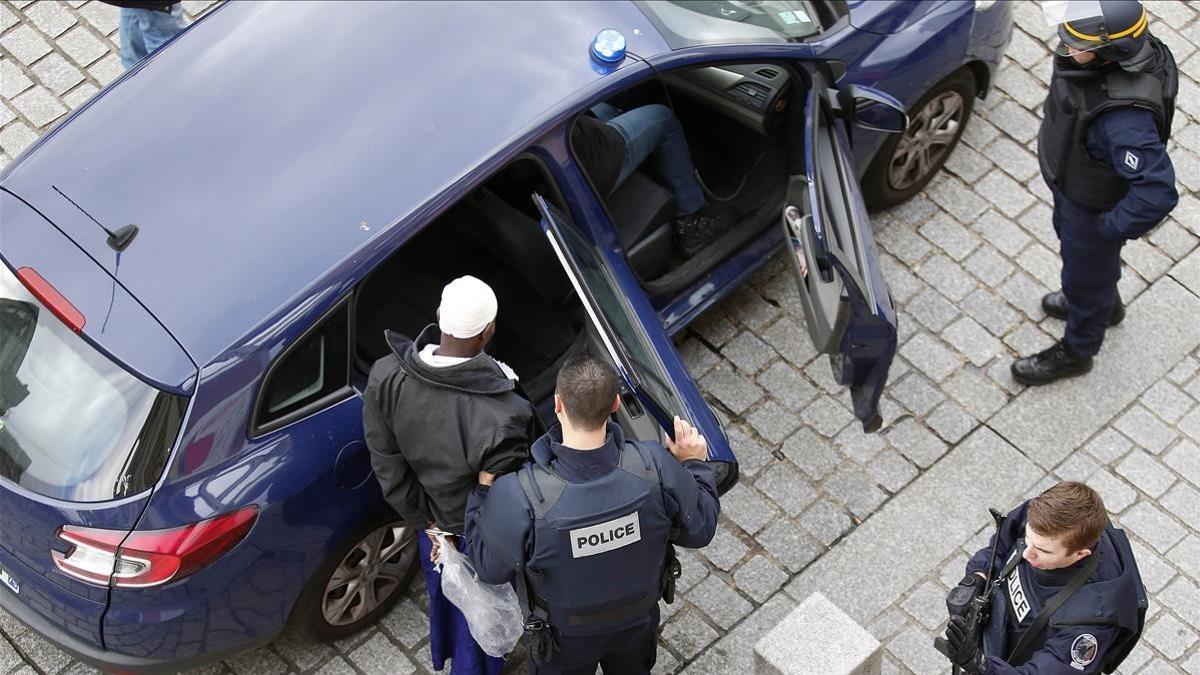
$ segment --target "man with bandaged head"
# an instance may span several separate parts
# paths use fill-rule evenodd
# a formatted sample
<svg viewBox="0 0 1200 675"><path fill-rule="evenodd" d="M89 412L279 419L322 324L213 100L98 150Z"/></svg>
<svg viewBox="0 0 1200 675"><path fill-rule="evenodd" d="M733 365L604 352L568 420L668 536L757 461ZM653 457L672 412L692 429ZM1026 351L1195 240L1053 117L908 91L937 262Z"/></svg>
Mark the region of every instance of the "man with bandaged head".
<svg viewBox="0 0 1200 675"><path fill-rule="evenodd" d="M544 431L539 415L519 389L515 372L483 351L495 333L498 304L493 289L476 277L466 276L451 281L443 290L436 325L428 325L415 340L387 330L385 336L392 353L374 363L364 395L363 424L373 468L385 498L410 526L461 535L467 499L481 471L500 475L520 468L527 455L530 442ZM472 639L462 614L441 595L440 577L431 564L432 539L420 535L421 557L430 596L431 646L433 664L439 670L447 657L453 660L453 673L483 672L498 673L504 662L484 655Z"/></svg>

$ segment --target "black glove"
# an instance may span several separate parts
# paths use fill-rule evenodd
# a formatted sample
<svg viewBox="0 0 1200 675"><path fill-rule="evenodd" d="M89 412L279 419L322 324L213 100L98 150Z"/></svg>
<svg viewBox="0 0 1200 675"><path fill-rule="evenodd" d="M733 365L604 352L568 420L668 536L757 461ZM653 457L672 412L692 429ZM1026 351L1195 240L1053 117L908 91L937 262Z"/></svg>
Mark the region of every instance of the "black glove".
<svg viewBox="0 0 1200 675"><path fill-rule="evenodd" d="M951 617L946 630L946 645L948 649L946 655L951 661L968 673L975 675L981 675L984 668L984 656L980 648L978 626L970 626L966 617Z"/></svg>

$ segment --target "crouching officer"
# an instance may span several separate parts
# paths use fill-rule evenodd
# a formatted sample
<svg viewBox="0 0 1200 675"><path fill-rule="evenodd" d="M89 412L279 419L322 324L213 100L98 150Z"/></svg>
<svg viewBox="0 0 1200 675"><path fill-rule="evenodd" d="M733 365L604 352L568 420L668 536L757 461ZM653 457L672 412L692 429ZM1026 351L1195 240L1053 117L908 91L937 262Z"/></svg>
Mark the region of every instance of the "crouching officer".
<svg viewBox="0 0 1200 675"><path fill-rule="evenodd" d="M992 541L998 555L992 555L992 547L979 550L967 564L966 576L947 601L953 611L954 600L983 591L985 577L996 580L985 625L970 626L964 616L952 616L946 632L946 644L939 646L957 667L975 675L1112 673L1140 638L1148 602L1126 534L1110 524L1100 495L1080 482L1061 482L1018 507L1001 522Z"/></svg>
<svg viewBox="0 0 1200 675"><path fill-rule="evenodd" d="M668 441L669 451L658 443L626 440L620 427L608 420L620 404L617 374L605 361L583 352L568 357L558 374L554 408L560 423L532 445L531 460L519 471L494 480L486 473L467 504L466 529L472 560L481 580L491 583L513 582L525 605L532 672L539 673L593 673L599 664L605 673L649 673L656 660L659 599L673 600L673 582L680 572L671 545L695 548L708 544L715 533L719 504L713 472L704 462L707 456L707 442L688 423L675 419L675 441Z"/></svg>
<svg viewBox="0 0 1200 675"><path fill-rule="evenodd" d="M1062 290L1045 295L1041 303L1047 315L1066 320L1065 338L1044 351L1016 360L1011 367L1015 380L1027 385L1040 385L1089 372L1109 326L1119 324L1126 313L1117 292L1123 243L1143 236L1166 217L1178 202L1173 166L1166 152L1178 83L1176 64L1170 50L1149 32L1146 12L1137 0L1099 0L1058 4L1076 15L1056 17L1061 45L1054 58L1054 69L1038 139L1038 156L1043 176L1054 198L1053 225L1060 241Z"/></svg>

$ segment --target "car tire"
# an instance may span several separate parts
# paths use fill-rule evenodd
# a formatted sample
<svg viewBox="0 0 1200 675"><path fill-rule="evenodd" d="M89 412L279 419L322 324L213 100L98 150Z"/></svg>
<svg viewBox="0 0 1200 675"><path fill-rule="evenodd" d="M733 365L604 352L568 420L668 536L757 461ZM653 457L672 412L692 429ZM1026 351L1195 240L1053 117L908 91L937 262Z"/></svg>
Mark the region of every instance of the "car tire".
<svg viewBox="0 0 1200 675"><path fill-rule="evenodd" d="M420 533L390 512L367 521L336 547L307 583L291 613L290 624L317 642L333 642L358 632L386 614L405 593L420 566L416 536Z"/></svg>
<svg viewBox="0 0 1200 675"><path fill-rule="evenodd" d="M965 67L948 76L923 95L910 110L908 128L901 134L889 134L870 164L862 180L863 196L870 209L880 209L898 205L920 192L938 172L955 148L970 118L977 89L974 74Z"/></svg>

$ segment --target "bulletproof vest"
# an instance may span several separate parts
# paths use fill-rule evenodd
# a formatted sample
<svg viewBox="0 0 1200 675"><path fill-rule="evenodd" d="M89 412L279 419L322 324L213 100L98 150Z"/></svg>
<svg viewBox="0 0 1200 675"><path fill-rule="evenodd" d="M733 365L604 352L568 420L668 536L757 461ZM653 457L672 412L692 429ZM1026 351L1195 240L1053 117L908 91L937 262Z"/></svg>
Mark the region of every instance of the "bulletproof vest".
<svg viewBox="0 0 1200 675"><path fill-rule="evenodd" d="M621 450L619 467L598 479L582 483L569 483L540 462L530 462L517 475L534 514L532 550L525 569L531 611L543 614L556 632L562 635L593 635L621 630L645 620L661 596L661 578L672 526L663 498L658 469L649 450L627 441Z"/></svg>
<svg viewBox="0 0 1200 675"><path fill-rule="evenodd" d="M1177 69L1171 53L1157 38L1151 37L1160 56L1157 66L1150 72L1133 73L1118 69L1102 72L1055 67L1038 137L1038 157L1044 180L1072 201L1104 212L1112 208L1128 193L1128 182L1113 169L1108 157L1092 158L1086 149L1088 125L1102 112L1123 107L1136 107L1148 110L1153 114L1161 140L1165 143L1170 134L1178 85Z"/></svg>
<svg viewBox="0 0 1200 675"><path fill-rule="evenodd" d="M1110 523L1105 529L1113 546L1107 554L1116 555L1121 562L1122 574L1117 578L1083 584L1051 617L1047 628L1097 624L1114 625L1119 629L1114 643L1107 647L1101 669L1105 673L1113 673L1140 639L1148 605L1147 595L1125 531L1113 527ZM984 632L985 653L1005 659L1014 645L1008 641L1005 629L1010 615L1021 625L1028 625L1042 609L1041 602L1033 592L1027 565L1018 565L1008 574L1001 578L992 603L991 618ZM1039 649L1044 641L1044 634L1035 640L1031 653ZM1011 556L1021 556L1024 543L1019 541ZM1021 663L1010 663L1015 667Z"/></svg>

